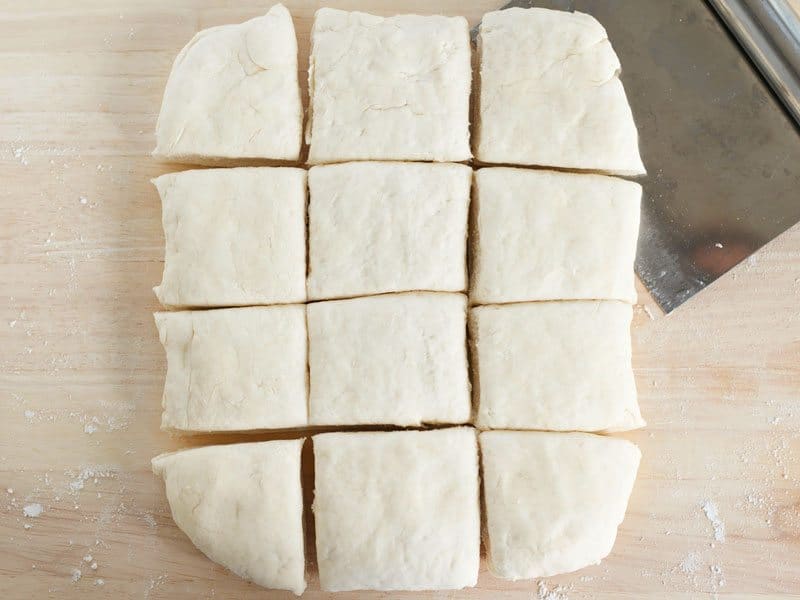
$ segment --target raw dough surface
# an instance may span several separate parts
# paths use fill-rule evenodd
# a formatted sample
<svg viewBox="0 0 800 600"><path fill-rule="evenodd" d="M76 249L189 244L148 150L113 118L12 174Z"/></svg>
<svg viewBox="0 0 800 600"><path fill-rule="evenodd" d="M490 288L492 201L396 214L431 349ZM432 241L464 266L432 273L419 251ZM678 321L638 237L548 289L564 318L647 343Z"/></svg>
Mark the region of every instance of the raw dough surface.
<svg viewBox="0 0 800 600"><path fill-rule="evenodd" d="M601 24L587 14L535 8L513 8L485 14L482 20L479 37L480 73L479 113L475 147L476 157L480 162L534 165L595 170L632 175L645 173L638 149L638 134L623 86L619 79L620 63Z"/></svg>
<svg viewBox="0 0 800 600"><path fill-rule="evenodd" d="M200 31L177 56L168 79L156 128L157 145L153 155L169 159L202 162L204 158L259 158L297 160L300 154L303 112L298 81L297 60L297 42L291 16L284 6L276 3L266 15L239 24L219 26Z"/></svg>
<svg viewBox="0 0 800 600"><path fill-rule="evenodd" d="M166 493L174 521L198 549L211 559L244 578L265 587L290 590L299 596L306 588L305 575L303 519L303 502L300 474L301 450L304 440L292 440L205 447L156 456L152 461L153 471L165 479Z"/></svg>
<svg viewBox="0 0 800 600"><path fill-rule="evenodd" d="M466 297L460 294L430 293L407 293L308 304L310 382L309 421L314 425L390 424L416 427L423 423L463 424L469 420L471 407L466 348Z"/></svg>
<svg viewBox="0 0 800 600"><path fill-rule="evenodd" d="M317 11L311 36L312 43L309 68L310 116L307 131L310 163L339 162L350 160L431 160L440 162L468 160L471 156L469 141L469 103L471 76L470 45L467 20L461 17L403 15L388 17L323 8Z"/></svg>
<svg viewBox="0 0 800 600"><path fill-rule="evenodd" d="M472 172L468 166L450 164L388 163L358 162L314 167L309 172L310 203L309 208L309 259L308 294L310 299L326 299L415 290L462 292L466 290L466 248L467 222Z"/></svg>
<svg viewBox="0 0 800 600"><path fill-rule="evenodd" d="M499 577L512 580L546 577L574 571L600 562L612 549L636 476L641 454L638 448L627 440L581 433L520 432L493 431L480 434L483 485L488 537L488 558L490 570Z"/></svg>
<svg viewBox="0 0 800 600"><path fill-rule="evenodd" d="M173 307L210 307L302 302L306 300L306 243L306 173L303 169L267 167L193 170L163 175L154 181L162 200L162 217L166 243L164 272L161 285L154 288L161 304Z"/></svg>
<svg viewBox="0 0 800 600"><path fill-rule="evenodd" d="M316 475L314 507L317 553L321 588L326 591L370 589L385 590L457 589L475 585L479 569L480 525L477 446L475 431L470 428L453 428L431 431L332 433L313 436Z"/></svg>
<svg viewBox="0 0 800 600"><path fill-rule="evenodd" d="M483 304L538 300L583 299L618 299L633 303L637 300L633 267L639 227L641 185L613 177L507 168L485 168L477 171L472 237L473 257L470 294L472 303Z"/></svg>
<svg viewBox="0 0 800 600"><path fill-rule="evenodd" d="M478 426L483 429L529 429L563 431L624 431L644 426L639 410L631 361L630 325L632 318L632 305L616 301L561 301L477 307L470 311L470 335L473 346L473 380L478 391Z"/></svg>
<svg viewBox="0 0 800 600"><path fill-rule="evenodd" d="M281 305L277 306L226 309L203 311L154 313L155 319L167 357L167 371L163 399L162 428L191 431L218 431L297 427L307 425L307 337L304 305Z"/></svg>

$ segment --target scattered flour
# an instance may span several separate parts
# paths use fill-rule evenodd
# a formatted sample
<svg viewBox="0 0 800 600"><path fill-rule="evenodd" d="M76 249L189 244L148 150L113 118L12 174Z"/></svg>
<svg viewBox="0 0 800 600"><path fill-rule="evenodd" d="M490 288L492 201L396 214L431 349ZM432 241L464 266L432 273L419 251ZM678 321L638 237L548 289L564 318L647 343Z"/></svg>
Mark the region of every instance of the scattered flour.
<svg viewBox="0 0 800 600"><path fill-rule="evenodd" d="M71 581L74 583L78 582L81 578L82 576L82 572L80 569L74 568L71 571Z"/></svg>
<svg viewBox="0 0 800 600"><path fill-rule="evenodd" d="M719 515L718 509L716 505L713 501L706 499L701 503L701 508L710 522L713 528L714 536L715 541L725 542L725 526Z"/></svg>
<svg viewBox="0 0 800 600"><path fill-rule="evenodd" d="M701 562L699 554L695 552L691 552L682 561L679 566L681 572L685 574L691 574L695 573L699 570Z"/></svg>
<svg viewBox="0 0 800 600"><path fill-rule="evenodd" d="M96 467L88 466L82 468L80 472L66 472L67 475L73 477L69 484L70 493L76 494L85 487L86 481L93 480L95 484L101 478L112 478L116 477L116 473L110 469L102 467Z"/></svg>
<svg viewBox="0 0 800 600"><path fill-rule="evenodd" d="M539 600L568 600L567 591L562 586L558 585L551 589L544 580L539 580L537 586L537 594Z"/></svg>
<svg viewBox="0 0 800 600"><path fill-rule="evenodd" d="M23 516L31 518L36 518L40 516L43 512L43 506L38 503L27 504L23 509Z"/></svg>

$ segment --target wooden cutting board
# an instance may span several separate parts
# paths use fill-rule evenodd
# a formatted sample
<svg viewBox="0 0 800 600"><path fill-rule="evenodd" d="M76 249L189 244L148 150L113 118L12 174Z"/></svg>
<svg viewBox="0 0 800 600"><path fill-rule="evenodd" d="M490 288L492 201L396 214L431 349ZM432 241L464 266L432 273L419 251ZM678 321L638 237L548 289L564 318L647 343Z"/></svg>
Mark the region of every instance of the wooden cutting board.
<svg viewBox="0 0 800 600"><path fill-rule="evenodd" d="M170 169L149 159L160 98L174 56L198 29L260 15L267 9L263 2L69 0L14 2L0 4L0 490L0 595L4 598L248 598L291 597L247 584L204 558L171 521L161 482L150 475L149 458L163 451L221 441L266 439L268 435L174 438L158 430L165 363L150 314L158 307L150 288L160 280L163 252L159 199L149 179ZM637 484L613 554L599 566L540 582L503 583L482 570L477 589L415 594L322 594L312 565L308 598L386 598L390 597L510 599L757 597L800 599L800 228L793 229L665 319L642 292L634 327L636 376L648 429L626 435L641 446L644 456ZM330 3L385 14L404 12L465 14L473 23L498 1L374 1ZM287 2L297 23L304 70L312 15L320 2Z"/></svg>

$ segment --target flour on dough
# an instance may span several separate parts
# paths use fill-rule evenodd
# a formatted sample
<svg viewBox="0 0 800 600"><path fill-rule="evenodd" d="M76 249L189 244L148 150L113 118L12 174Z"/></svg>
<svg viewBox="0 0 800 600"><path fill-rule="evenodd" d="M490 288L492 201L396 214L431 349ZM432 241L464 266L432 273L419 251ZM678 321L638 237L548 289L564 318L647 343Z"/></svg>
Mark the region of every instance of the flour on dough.
<svg viewBox="0 0 800 600"><path fill-rule="evenodd" d="M308 294L310 299L326 299L418 290L464 292L466 288L466 237L472 170L466 165L374 162L357 162L313 167L309 172L309 259Z"/></svg>
<svg viewBox="0 0 800 600"><path fill-rule="evenodd" d="M479 569L480 525L477 446L475 431L470 428L452 428L429 431L334 433L313 436L315 463L315 492L314 507L317 553L321 588L325 591L458 589L475 585Z"/></svg>
<svg viewBox="0 0 800 600"><path fill-rule="evenodd" d="M304 439L212 446L159 455L152 460L153 471L164 478L167 497L175 523L206 556L242 577L264 587L290 590L299 596L306 588L303 522L303 500L300 475L301 451Z"/></svg>
<svg viewBox="0 0 800 600"><path fill-rule="evenodd" d="M164 175L154 180L162 200L162 218L166 244L164 270L161 284L154 289L161 304L172 307L213 307L305 302L306 296L305 274L306 270L306 172L302 169L266 167L192 170Z"/></svg>
<svg viewBox="0 0 800 600"><path fill-rule="evenodd" d="M472 240L471 302L481 304L544 300L581 299L617 299L632 303L636 301L634 266L639 225L641 187L637 183L599 175L562 173L552 171L506 168L484 168L476 172Z"/></svg>
<svg viewBox="0 0 800 600"><path fill-rule="evenodd" d="M306 133L310 163L340 162L350 160L431 160L440 162L468 160L471 156L469 142L469 103L471 76L470 45L467 20L462 17L404 15L388 17L324 8L316 12L312 31L309 73L309 120Z"/></svg>
<svg viewBox="0 0 800 600"><path fill-rule="evenodd" d="M477 390L478 410L477 425L483 429L525 429L567 431L623 431L645 426L639 410L631 361L631 305L617 301L559 301L476 307L470 311L470 338L473 345L473 379Z"/></svg>
<svg viewBox="0 0 800 600"><path fill-rule="evenodd" d="M570 572L598 563L609 554L614 544L618 527L623 520L641 457L639 449L627 440L583 433L493 431L481 433L480 440L489 568L498 577L513 580L539 578Z"/></svg>
<svg viewBox="0 0 800 600"><path fill-rule="evenodd" d="M167 369L163 398L162 428L189 431L227 431L299 427L307 425L307 337L304 305L278 305L274 306L195 311L154 313L160 339L166 351Z"/></svg>
<svg viewBox="0 0 800 600"><path fill-rule="evenodd" d="M403 293L344 300L310 303L308 309L310 383L309 422L314 425L390 424L416 427L423 423L461 424L469 421L471 405L466 349L466 297L461 294L439 293Z"/></svg>
<svg viewBox="0 0 800 600"><path fill-rule="evenodd" d="M156 128L157 144L153 154L166 159L203 162L207 159L256 158L298 160L301 146L303 110L299 90L297 64L297 43L291 15L283 5L277 3L264 15L239 24L214 27L199 32L177 56L168 79Z"/></svg>
<svg viewBox="0 0 800 600"><path fill-rule="evenodd" d="M480 162L533 165L604 171L628 175L644 174L645 169L638 152L638 134L619 74L620 64L603 27L591 16L578 12L567 12L536 8L512 8L485 14L481 22L478 46L480 58L480 85L475 154Z"/></svg>

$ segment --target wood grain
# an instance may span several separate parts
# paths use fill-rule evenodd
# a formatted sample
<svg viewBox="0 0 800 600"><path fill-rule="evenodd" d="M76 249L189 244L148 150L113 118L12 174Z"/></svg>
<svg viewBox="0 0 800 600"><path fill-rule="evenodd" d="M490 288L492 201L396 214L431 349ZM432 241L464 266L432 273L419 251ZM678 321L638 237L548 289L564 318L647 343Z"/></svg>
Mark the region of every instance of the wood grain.
<svg viewBox="0 0 800 600"><path fill-rule="evenodd" d="M0 594L5 598L85 597L118 598L289 598L290 594L266 591L246 583L205 559L172 523L161 483L150 474L149 459L158 452L218 441L265 439L270 435L173 438L159 431L160 397L165 365L150 314L158 307L150 288L160 280L163 252L159 200L148 179L175 167L150 160L155 119L170 65L179 48L200 28L238 21L266 12L262 2L72 0L0 4L0 407L4 418L0 427ZM561 585L564 598L800 598L800 273L800 228L793 229L668 317L662 318L643 292L634 327L636 375L648 429L628 435L642 447L644 459L628 513L612 555L599 566L543 582L501 582L482 570L478 588L455 592L390 595L399 598L531 599ZM466 14L473 22L498 2L373 1L328 3L380 13L407 12ZM288 2L299 32L303 69L311 18L319 2ZM312 567L308 598L386 598L387 594L322 594ZM715 539L713 525L702 505L717 508L725 541ZM23 509L37 502L44 508L40 517L24 518Z"/></svg>

